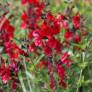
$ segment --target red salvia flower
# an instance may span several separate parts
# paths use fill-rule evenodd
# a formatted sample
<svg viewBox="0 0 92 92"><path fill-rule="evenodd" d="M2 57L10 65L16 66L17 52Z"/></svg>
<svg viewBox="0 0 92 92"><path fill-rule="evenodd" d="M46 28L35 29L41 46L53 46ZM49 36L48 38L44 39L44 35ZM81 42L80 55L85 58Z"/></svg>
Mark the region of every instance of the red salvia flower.
<svg viewBox="0 0 92 92"><path fill-rule="evenodd" d="M74 39L75 37L75 42L78 43L81 41L81 37L79 35L75 35Z"/></svg>
<svg viewBox="0 0 92 92"><path fill-rule="evenodd" d="M45 47L44 45L43 50L45 54L45 55L50 56L52 53L52 51L50 47L46 46Z"/></svg>
<svg viewBox="0 0 92 92"><path fill-rule="evenodd" d="M6 42L5 45L5 49L6 53L9 53L7 54L11 57L10 58L14 59L15 57L17 59L19 55L19 51L17 45L14 43L10 42Z"/></svg>
<svg viewBox="0 0 92 92"><path fill-rule="evenodd" d="M10 64L9 65L11 72L13 72L16 76L18 74L19 70L19 68L16 61L12 60Z"/></svg>
<svg viewBox="0 0 92 92"><path fill-rule="evenodd" d="M8 41L13 38L13 35L14 35L14 27L10 24L9 20L6 18L5 17L2 17L0 18L0 21L2 23L2 25L1 25L1 29L0 28L1 36L2 36L2 38L4 41ZM4 21L4 23L2 23L2 21ZM5 21L4 21L5 20Z"/></svg>
<svg viewBox="0 0 92 92"><path fill-rule="evenodd" d="M64 80L65 76L65 70L61 65L57 65L57 71L60 78L60 79Z"/></svg>
<svg viewBox="0 0 92 92"><path fill-rule="evenodd" d="M35 51L35 47L36 47L34 43L30 45L28 49L30 52L34 52Z"/></svg>
<svg viewBox="0 0 92 92"><path fill-rule="evenodd" d="M66 31L64 36L66 41L69 42L71 42L72 41L74 36L73 32L69 31Z"/></svg>
<svg viewBox="0 0 92 92"><path fill-rule="evenodd" d="M17 81L15 80L13 80L12 87L13 90L16 90L17 86Z"/></svg>
<svg viewBox="0 0 92 92"><path fill-rule="evenodd" d="M11 42L5 42L4 44L5 48L5 52L8 54L11 59L17 59L18 58L20 54L26 56L27 56L27 53L18 47L15 43Z"/></svg>
<svg viewBox="0 0 92 92"><path fill-rule="evenodd" d="M62 21L62 26L65 30L69 30L69 25L67 20L63 20L65 21Z"/></svg>
<svg viewBox="0 0 92 92"><path fill-rule="evenodd" d="M76 29L79 29L80 25L80 15L78 14L74 16L73 17L73 21L72 19L73 25Z"/></svg>
<svg viewBox="0 0 92 92"><path fill-rule="evenodd" d="M53 37L51 38L49 38L47 42L47 44L49 47L54 49L58 52L62 51L61 50L62 45L58 40Z"/></svg>
<svg viewBox="0 0 92 92"><path fill-rule="evenodd" d="M62 66L58 64L57 66L57 70L59 78L60 78L59 85L65 88L67 87L67 85L64 80L65 76L66 76L65 71L65 70Z"/></svg>
<svg viewBox="0 0 92 92"><path fill-rule="evenodd" d="M3 82L5 84L11 79L10 72L10 68L5 66L6 65L0 67L0 75Z"/></svg>
<svg viewBox="0 0 92 92"><path fill-rule="evenodd" d="M43 41L39 38L37 38L33 41L35 41L34 44L35 42L35 46L39 46L39 47L43 45Z"/></svg>
<svg viewBox="0 0 92 92"><path fill-rule="evenodd" d="M68 66L66 67L70 67L72 63L72 60L70 58L70 54L66 52L62 54L61 58L61 62L66 65Z"/></svg>

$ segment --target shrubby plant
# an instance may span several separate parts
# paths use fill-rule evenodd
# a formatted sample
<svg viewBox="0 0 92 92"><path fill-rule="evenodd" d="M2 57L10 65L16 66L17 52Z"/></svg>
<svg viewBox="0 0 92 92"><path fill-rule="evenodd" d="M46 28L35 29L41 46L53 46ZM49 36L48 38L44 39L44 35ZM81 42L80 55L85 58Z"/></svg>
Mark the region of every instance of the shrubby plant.
<svg viewBox="0 0 92 92"><path fill-rule="evenodd" d="M61 10L60 12L54 11L53 10L55 6L51 4L51 6L49 1L39 0L29 0L13 1L14 3L16 2L15 6L16 7L12 6L12 2L8 0L4 4L2 3L0 4L2 12L0 14L0 49L1 47L0 54L0 92L54 92L84 92L85 86L87 83L91 83L91 79L85 80L85 69L92 64L88 61L91 61L89 51L91 50L91 32L88 30L91 30L87 24L87 19L84 14L83 16L83 10L82 12L76 8L76 5L81 7L80 2L72 1L68 1L66 0L65 3L70 3L66 5L64 5L61 0L61 6L63 7L58 6L57 10ZM20 5L22 9L18 9ZM60 1L58 0L58 5Z"/></svg>

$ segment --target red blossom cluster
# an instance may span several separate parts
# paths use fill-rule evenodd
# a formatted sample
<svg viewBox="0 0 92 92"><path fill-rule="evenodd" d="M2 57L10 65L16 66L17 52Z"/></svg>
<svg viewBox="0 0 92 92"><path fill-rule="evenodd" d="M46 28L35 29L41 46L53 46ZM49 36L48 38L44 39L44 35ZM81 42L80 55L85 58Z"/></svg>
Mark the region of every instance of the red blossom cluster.
<svg viewBox="0 0 92 92"><path fill-rule="evenodd" d="M0 27L0 39L3 39L4 41L5 42L11 40L13 36L14 31L14 27L11 25L9 20L4 16L0 17L0 24L1 22Z"/></svg>
<svg viewBox="0 0 92 92"><path fill-rule="evenodd" d="M28 48L30 52L34 52L34 53L39 55L41 53L39 52L44 53L46 58L42 60L37 64L37 69L39 66L41 70L44 66L48 66L49 75L50 79L50 86L52 90L56 89L55 88L56 81L53 75L54 74L53 67L56 69L60 80L59 83L59 85L62 85L63 87L67 87L67 85L64 80L66 75L65 68L61 65L66 65L69 69L70 65L71 67L72 61L70 58L70 54L67 53L69 52L63 52L64 47L65 48L68 48L70 43L72 42L76 43L80 43L81 41L80 31L81 23L81 15L79 13L73 16L72 17L70 21L64 14L59 14L56 16L51 13L51 11L45 11L45 9L47 5L46 3L38 1L39 0L29 0L25 2L25 0L22 0L22 4L28 4L28 7L26 11L24 11L21 17L22 21L21 28L24 29L28 29L28 38L32 40L32 42L33 43L29 44ZM55 57L61 54L61 57L57 64L56 63L54 64L54 61L52 60L48 60L49 58L54 56ZM62 42L57 38L60 33L62 33L62 30L60 29L64 29L65 31L64 37L64 41ZM69 26L70 22L71 20L72 28ZM48 64L46 62L47 60ZM55 66L57 67L55 68L54 66ZM51 91L53 92L55 91ZM66 44L68 45L65 45Z"/></svg>
<svg viewBox="0 0 92 92"><path fill-rule="evenodd" d="M37 55L44 53L44 58L37 64L37 68L42 68L46 67L48 68L48 72L50 79L50 85L52 92L54 92L56 84L58 84L61 86L66 88L68 85L65 81L66 76L66 72L65 67L70 68L72 63L72 61L70 57L72 55L67 52L63 51L65 47L66 48L69 48L69 46L72 42L77 43L77 44L81 42L81 35L80 35L82 31L80 30L81 24L81 16L79 13L71 17L70 20L62 13L62 14L55 15L50 11L45 10L47 3L45 2L41 2L38 0L21 0L21 2L23 5L27 4L27 10L23 12L23 13L21 16L22 23L21 24L21 29L26 29L24 30L28 32L27 36L30 41L30 43L26 45L26 52L19 47L14 41L13 43L14 32L14 28L10 23L10 22L5 16L0 18L0 22L3 22L1 21L5 20L0 27L0 40L3 40L4 52L4 53L8 55L9 59L7 60L4 60L1 56L0 75L0 76L4 84L5 82L5 84L10 80L14 81L13 82L12 86L14 90L15 88L16 90L18 78L16 78L20 69L19 62L19 55L28 56L29 53L34 53ZM57 37L62 33L62 29L64 29L65 33L64 34L64 41L60 41L62 40ZM58 74L59 80L58 82L56 81L54 76L54 72L56 72ZM52 59L58 56L60 56L58 60L57 58L57 62ZM69 26L70 22L72 25L72 27ZM5 64L8 60L9 63Z"/></svg>
<svg viewBox="0 0 92 92"><path fill-rule="evenodd" d="M0 24L1 22L0 27L0 46L3 46L4 50L3 48L3 51L0 52L0 77L4 85L5 84L6 84L10 81L8 80L12 80L11 87L14 91L15 90L17 86L18 76L19 69L20 65L17 64L19 64L18 59L18 58L20 54L23 55L26 53L21 49L19 48L15 42L13 42L14 34L14 28L10 23L9 19L8 19L4 16L2 17L0 17ZM8 58L6 59L3 58L2 54L7 54Z"/></svg>
<svg viewBox="0 0 92 92"><path fill-rule="evenodd" d="M28 47L29 51L39 55L40 53L44 53L45 54L45 58L40 61L37 65L38 68L38 65L41 69L45 66L48 66L48 70L50 79L50 86L52 90L52 92L54 92L56 83L54 76L53 66L57 71L57 73L59 77L60 81L59 80L59 85L64 86L62 87L67 87L67 85L64 80L66 75L65 68L62 66L64 65L69 68L70 66L71 68L72 60L70 58L70 54L67 52L63 52L64 47L65 48L68 48L71 43L73 42L77 44L81 42L81 35L79 35L83 32L80 30L81 26L81 16L78 12L77 14L73 16L69 19L63 14L53 15L51 11L45 11L45 9L47 5L46 3L38 1L39 0L22 0L22 4L28 4L28 7L26 11L24 11L21 17L22 21L21 28L24 29L28 29L28 38L32 40L32 42ZM61 29L65 29L64 40L62 43L59 38L58 40L58 35L63 32L62 31ZM53 56L56 57L57 55L61 55L61 58L58 60L56 61L59 63L54 63L53 59L49 60L48 59ZM69 26L70 22L72 25L72 27ZM46 62L47 60L48 64ZM54 67L55 66L57 67Z"/></svg>
<svg viewBox="0 0 92 92"><path fill-rule="evenodd" d="M9 63L8 60L6 61L2 58L0 60L1 61L0 70L0 77L3 83L3 84L7 84L10 80L12 81L11 86L12 89L15 90L17 86L18 81L18 77L19 67L18 62L14 61L15 60L10 61L10 64L6 64L8 63L7 62Z"/></svg>

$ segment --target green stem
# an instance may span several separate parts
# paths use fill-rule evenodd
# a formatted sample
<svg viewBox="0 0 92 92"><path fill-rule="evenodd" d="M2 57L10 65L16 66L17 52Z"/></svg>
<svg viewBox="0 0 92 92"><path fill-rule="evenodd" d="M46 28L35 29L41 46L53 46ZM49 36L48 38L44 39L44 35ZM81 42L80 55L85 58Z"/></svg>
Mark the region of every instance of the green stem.
<svg viewBox="0 0 92 92"><path fill-rule="evenodd" d="M27 68L25 58L25 56L23 62L25 68L26 78L27 76L27 81L30 91L30 92L34 92L32 90L31 84L30 86L30 81L27 75Z"/></svg>
<svg viewBox="0 0 92 92"><path fill-rule="evenodd" d="M23 79L21 75L21 70L20 72L19 78L23 91L23 92L27 92L27 91L24 84Z"/></svg>
<svg viewBox="0 0 92 92"><path fill-rule="evenodd" d="M85 53L84 51L81 55L81 60L84 64L85 58ZM83 67L80 71L79 82L82 78L82 74L84 69ZM76 92L79 92L79 88L81 88L82 86L79 87L78 86Z"/></svg>

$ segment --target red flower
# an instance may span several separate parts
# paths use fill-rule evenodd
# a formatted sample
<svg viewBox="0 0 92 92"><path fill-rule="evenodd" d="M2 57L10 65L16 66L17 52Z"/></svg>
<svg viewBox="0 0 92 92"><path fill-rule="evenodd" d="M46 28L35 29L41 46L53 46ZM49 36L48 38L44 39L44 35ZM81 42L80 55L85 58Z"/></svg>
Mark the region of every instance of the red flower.
<svg viewBox="0 0 92 92"><path fill-rule="evenodd" d="M7 18L4 17L0 18L0 21L2 23L2 25L1 25L0 33L2 34L1 36L2 36L2 38L4 41L9 41L10 39L13 38L13 35L14 35L14 27L10 24L9 20ZM2 21L4 21L4 23L2 23ZM5 20L5 21L4 20Z"/></svg>
<svg viewBox="0 0 92 92"><path fill-rule="evenodd" d="M32 35L34 38L35 47L36 46L40 47L44 44L43 43L41 36L39 35L39 31L41 30L36 30L34 31L33 31Z"/></svg>
<svg viewBox="0 0 92 92"><path fill-rule="evenodd" d="M23 12L22 16L21 14L21 19L25 22L29 21L28 20L28 16L26 12Z"/></svg>
<svg viewBox="0 0 92 92"><path fill-rule="evenodd" d="M49 12L46 14L46 18L49 20L47 21L55 21L55 17L53 16L51 12Z"/></svg>
<svg viewBox="0 0 92 92"><path fill-rule="evenodd" d="M57 67L57 71L60 79L59 84L61 86L65 88L67 87L67 85L64 81L65 76L66 74L65 75L65 70L62 66L58 64Z"/></svg>
<svg viewBox="0 0 92 92"><path fill-rule="evenodd" d="M21 18L23 22L22 22L20 27L23 29L25 29L27 27L28 17L27 13L26 12L23 12L22 16L21 14Z"/></svg>
<svg viewBox="0 0 92 92"><path fill-rule="evenodd" d="M81 37L79 35L75 35L75 42L78 43L81 41Z"/></svg>
<svg viewBox="0 0 92 92"><path fill-rule="evenodd" d="M51 48L55 49L58 53L59 51L60 53L62 45L58 40L53 37L52 37L50 38L49 38L46 44Z"/></svg>
<svg viewBox="0 0 92 92"><path fill-rule="evenodd" d="M62 61L63 61L67 59L70 55L66 52L62 54L61 62Z"/></svg>
<svg viewBox="0 0 92 92"><path fill-rule="evenodd" d="M76 29L79 29L80 25L80 15L79 14L74 16L73 17L73 21L72 19L73 25Z"/></svg>
<svg viewBox="0 0 92 92"><path fill-rule="evenodd" d="M24 29L27 28L27 24L24 22L22 22L20 26L22 28L20 29Z"/></svg>
<svg viewBox="0 0 92 92"><path fill-rule="evenodd" d="M59 14L57 17L57 20L65 30L69 30L69 25L68 20L66 20L64 15Z"/></svg>
<svg viewBox="0 0 92 92"><path fill-rule="evenodd" d="M32 52L35 51L35 47L36 47L34 43L30 45L28 49L31 53Z"/></svg>
<svg viewBox="0 0 92 92"><path fill-rule="evenodd" d="M60 78L61 79L63 80L65 77L65 70L61 65L57 65L57 71Z"/></svg>
<svg viewBox="0 0 92 92"><path fill-rule="evenodd" d="M68 41L68 42L72 41L74 36L73 32L69 31L66 31L64 36L66 41Z"/></svg>
<svg viewBox="0 0 92 92"><path fill-rule="evenodd" d="M65 20L65 16L61 14L58 14L57 19L59 22L63 22Z"/></svg>
<svg viewBox="0 0 92 92"><path fill-rule="evenodd" d="M11 59L17 59L18 58L20 54L26 56L27 56L27 53L25 52L16 45L15 43L11 42L5 42L4 44L5 48L5 52L8 54Z"/></svg>
<svg viewBox="0 0 92 92"><path fill-rule="evenodd" d="M60 25L57 20L57 19L53 17L54 16L50 14L52 13L48 14L48 12L46 17L47 19L43 21L43 23L41 25L41 29L39 33L42 37L47 37L59 34L60 32Z"/></svg>
<svg viewBox="0 0 92 92"><path fill-rule="evenodd" d="M50 47L46 46L45 47L44 45L43 50L45 54L45 55L50 56L52 53L52 51Z"/></svg>
<svg viewBox="0 0 92 92"><path fill-rule="evenodd" d="M53 26L51 26L51 29L52 35L56 35L60 33L60 24L58 24L57 20L53 22Z"/></svg>
<svg viewBox="0 0 92 92"><path fill-rule="evenodd" d="M16 44L11 42L6 42L5 44L5 48L6 54L7 52L11 59L12 57L13 59L16 58L17 59L19 55L19 50Z"/></svg>
<svg viewBox="0 0 92 92"><path fill-rule="evenodd" d="M10 76L10 71L9 67L1 66L0 69L0 75L3 82L5 84L9 81L11 77Z"/></svg>
<svg viewBox="0 0 92 92"><path fill-rule="evenodd" d="M17 61L16 63L13 59L9 65L11 71L16 75L18 74L19 70L17 63Z"/></svg>
<svg viewBox="0 0 92 92"><path fill-rule="evenodd" d="M39 34L40 30L34 30L32 33L33 37L38 38L39 37L40 39L40 35Z"/></svg>
<svg viewBox="0 0 92 92"><path fill-rule="evenodd" d="M70 53L69 55L66 51L65 53L63 53L61 57L61 61L62 63L67 65L69 68L71 66L72 60L70 58Z"/></svg>
<svg viewBox="0 0 92 92"><path fill-rule="evenodd" d="M13 80L12 87L13 90L16 90L17 86L17 81L15 80Z"/></svg>
<svg viewBox="0 0 92 92"><path fill-rule="evenodd" d="M39 32L40 36L44 37L48 37L48 36L52 35L52 34L49 27L46 22L43 22L41 26L41 30Z"/></svg>
<svg viewBox="0 0 92 92"><path fill-rule="evenodd" d="M69 25L67 20L63 20L65 21L62 21L62 25L65 30L69 30Z"/></svg>

